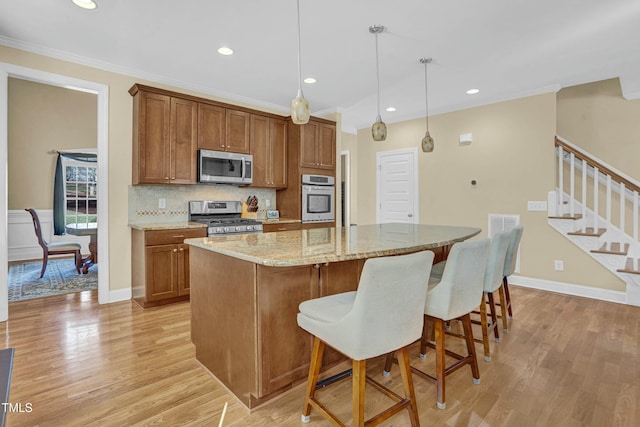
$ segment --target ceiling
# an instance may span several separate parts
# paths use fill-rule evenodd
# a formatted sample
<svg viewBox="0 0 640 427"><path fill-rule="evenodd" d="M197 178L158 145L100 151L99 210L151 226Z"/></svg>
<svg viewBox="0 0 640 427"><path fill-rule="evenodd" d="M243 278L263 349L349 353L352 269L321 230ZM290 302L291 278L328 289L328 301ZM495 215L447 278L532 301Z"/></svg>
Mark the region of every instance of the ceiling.
<svg viewBox="0 0 640 427"><path fill-rule="evenodd" d="M640 98L640 0L466 0L446 1L424 0L300 0L302 60L302 75L317 78L316 84L302 86L314 116L340 110L343 116L343 130L352 131L370 126L376 117L376 82L375 37L367 31L370 25L381 24L387 28L379 37L381 104L382 120L388 123L425 116L424 66L418 61L422 57L434 58L428 69L430 115L556 90L568 86L620 76L623 93L628 99ZM295 0L96 0L98 7L92 11L79 8L69 0L3 0L0 4L0 44L150 80L268 108L286 114L297 89L297 29ZM220 56L216 50L225 44L236 51L232 56ZM465 94L471 87L481 90L477 95ZM395 106L396 112L384 111L389 106Z"/></svg>

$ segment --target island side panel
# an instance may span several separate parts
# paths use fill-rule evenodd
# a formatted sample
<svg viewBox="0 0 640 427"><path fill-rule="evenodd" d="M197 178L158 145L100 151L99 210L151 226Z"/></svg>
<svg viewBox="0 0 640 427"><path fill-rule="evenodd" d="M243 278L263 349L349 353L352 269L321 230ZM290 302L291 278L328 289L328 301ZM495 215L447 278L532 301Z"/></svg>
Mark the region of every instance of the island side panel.
<svg viewBox="0 0 640 427"><path fill-rule="evenodd" d="M255 264L196 247L190 246L191 324L191 338L196 348L196 359L201 363L249 408L252 395L257 392L256 351L256 271Z"/></svg>
<svg viewBox="0 0 640 427"><path fill-rule="evenodd" d="M297 325L298 306L301 302L318 297L318 270L311 265L293 267L274 267L258 266L258 332L260 372L260 393L257 397L262 398L272 393L289 389L307 377L312 345L312 337Z"/></svg>

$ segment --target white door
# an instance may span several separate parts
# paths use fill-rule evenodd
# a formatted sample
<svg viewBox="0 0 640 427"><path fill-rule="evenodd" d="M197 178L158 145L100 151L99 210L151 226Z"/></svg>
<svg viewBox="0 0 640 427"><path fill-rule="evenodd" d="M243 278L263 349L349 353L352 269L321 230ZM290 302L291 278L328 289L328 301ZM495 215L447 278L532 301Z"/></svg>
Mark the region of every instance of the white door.
<svg viewBox="0 0 640 427"><path fill-rule="evenodd" d="M377 223L387 223L391 222L402 223L418 223L418 193L417 170L417 148L407 150L396 150L377 153L377 213L376 217Z"/></svg>

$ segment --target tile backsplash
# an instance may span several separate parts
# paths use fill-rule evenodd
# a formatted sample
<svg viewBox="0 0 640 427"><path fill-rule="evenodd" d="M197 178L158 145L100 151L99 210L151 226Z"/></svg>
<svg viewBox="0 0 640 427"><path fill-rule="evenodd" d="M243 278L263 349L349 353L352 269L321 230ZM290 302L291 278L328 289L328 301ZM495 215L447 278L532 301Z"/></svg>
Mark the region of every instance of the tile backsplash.
<svg viewBox="0 0 640 427"><path fill-rule="evenodd" d="M255 195L259 201L259 209L267 209L265 200L270 200L270 209L276 209L276 191L268 189L245 188L229 185L206 185L179 186L154 186L146 185L129 186L128 197L128 221L132 224L145 224L163 222L179 222L188 220L188 201L195 200L245 201L251 195ZM165 207L160 209L159 205L160 199L165 199Z"/></svg>

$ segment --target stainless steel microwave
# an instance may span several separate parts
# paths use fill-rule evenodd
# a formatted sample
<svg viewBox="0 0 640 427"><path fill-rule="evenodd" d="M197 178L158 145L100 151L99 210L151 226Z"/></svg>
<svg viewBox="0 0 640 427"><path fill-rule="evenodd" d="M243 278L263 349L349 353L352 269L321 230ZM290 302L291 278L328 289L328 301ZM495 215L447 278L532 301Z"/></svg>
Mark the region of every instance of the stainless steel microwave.
<svg viewBox="0 0 640 427"><path fill-rule="evenodd" d="M248 185L252 183L252 178L253 162L252 155L236 153L205 150L198 150L198 182L203 183L244 185Z"/></svg>

